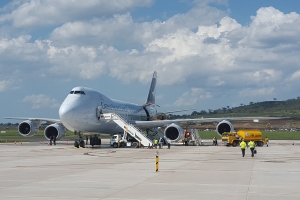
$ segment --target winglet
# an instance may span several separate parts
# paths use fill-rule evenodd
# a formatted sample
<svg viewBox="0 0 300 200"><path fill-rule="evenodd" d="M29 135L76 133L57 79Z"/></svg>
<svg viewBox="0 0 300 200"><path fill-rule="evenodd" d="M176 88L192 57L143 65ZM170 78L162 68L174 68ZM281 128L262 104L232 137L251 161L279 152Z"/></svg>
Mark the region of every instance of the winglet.
<svg viewBox="0 0 300 200"><path fill-rule="evenodd" d="M158 72L154 71L152 80L150 88L148 95L148 97L146 103L147 104L152 105L150 104L155 104L155 90L157 78L157 73Z"/></svg>

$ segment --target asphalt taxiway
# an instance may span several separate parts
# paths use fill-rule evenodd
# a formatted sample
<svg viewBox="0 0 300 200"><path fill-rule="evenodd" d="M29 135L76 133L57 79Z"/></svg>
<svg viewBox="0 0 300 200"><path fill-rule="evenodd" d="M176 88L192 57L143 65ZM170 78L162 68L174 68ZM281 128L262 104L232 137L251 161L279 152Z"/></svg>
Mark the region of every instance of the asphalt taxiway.
<svg viewBox="0 0 300 200"><path fill-rule="evenodd" d="M202 146L171 146L171 149L145 149L123 148L117 149L111 148L104 144L102 148L82 148L76 149L60 140L56 146L48 146L44 143L0 144L0 199L10 200L23 199L31 200L66 199L79 199L83 200L106 199L215 199L231 200L262 199L278 200L287 199L300 199L300 141L286 141L270 141L269 147L257 147L258 152L253 159L250 155L250 149L246 150L246 156L242 157L239 147L213 146L208 145ZM159 171L155 172L155 153L159 151Z"/></svg>

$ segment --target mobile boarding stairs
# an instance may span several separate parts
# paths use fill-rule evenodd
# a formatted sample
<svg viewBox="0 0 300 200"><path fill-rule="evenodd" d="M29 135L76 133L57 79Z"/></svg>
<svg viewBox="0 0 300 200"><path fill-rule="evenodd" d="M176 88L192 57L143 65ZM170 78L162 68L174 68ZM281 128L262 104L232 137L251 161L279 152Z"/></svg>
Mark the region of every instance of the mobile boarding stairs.
<svg viewBox="0 0 300 200"><path fill-rule="evenodd" d="M143 134L141 130L133 125L129 123L125 120L119 115L115 113L106 113L101 115L101 119L104 120L111 120L115 122L118 125L127 133L134 138L144 146L145 147L154 145L153 144L153 142Z"/></svg>
<svg viewBox="0 0 300 200"><path fill-rule="evenodd" d="M154 130L153 134L148 135L148 137L138 128L128 122L119 115L115 113L104 113L106 114L101 114L101 120L111 120L113 121L124 130L124 133L127 133L134 138L139 142L145 147L149 146L153 146L153 139L159 137L163 137L167 142L167 138L166 138L161 130L157 128L155 129ZM198 133L198 129L191 129L191 139L190 143L192 143L192 145L196 145L198 146L203 145L203 143ZM124 134L125 138L126 134Z"/></svg>

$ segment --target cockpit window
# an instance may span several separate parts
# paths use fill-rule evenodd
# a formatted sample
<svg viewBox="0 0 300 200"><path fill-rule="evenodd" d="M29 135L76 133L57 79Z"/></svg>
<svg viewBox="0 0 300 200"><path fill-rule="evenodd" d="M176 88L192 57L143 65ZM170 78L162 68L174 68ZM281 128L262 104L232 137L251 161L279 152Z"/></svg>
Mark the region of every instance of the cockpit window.
<svg viewBox="0 0 300 200"><path fill-rule="evenodd" d="M71 91L70 94L81 94L85 95L85 92L83 91Z"/></svg>

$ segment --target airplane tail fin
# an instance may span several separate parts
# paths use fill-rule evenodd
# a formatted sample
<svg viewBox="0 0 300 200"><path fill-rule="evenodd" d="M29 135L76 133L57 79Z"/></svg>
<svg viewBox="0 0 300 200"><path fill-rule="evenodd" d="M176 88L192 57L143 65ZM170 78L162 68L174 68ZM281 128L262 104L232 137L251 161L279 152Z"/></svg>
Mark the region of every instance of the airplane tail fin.
<svg viewBox="0 0 300 200"><path fill-rule="evenodd" d="M155 92L157 77L157 73L156 70L153 74L152 80L150 88L147 99L146 104L148 105L155 104Z"/></svg>

